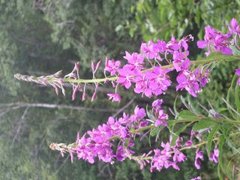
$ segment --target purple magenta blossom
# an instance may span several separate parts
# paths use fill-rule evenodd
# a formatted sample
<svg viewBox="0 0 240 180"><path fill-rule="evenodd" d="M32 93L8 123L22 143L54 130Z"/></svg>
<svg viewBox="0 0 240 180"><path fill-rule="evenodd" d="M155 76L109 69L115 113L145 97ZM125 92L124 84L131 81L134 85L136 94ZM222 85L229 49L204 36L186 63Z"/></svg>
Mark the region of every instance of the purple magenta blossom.
<svg viewBox="0 0 240 180"><path fill-rule="evenodd" d="M129 124L130 123L129 120L129 115L128 115L125 113L123 113L123 116L119 118L119 120L120 124L125 125Z"/></svg>
<svg viewBox="0 0 240 180"><path fill-rule="evenodd" d="M178 137L175 143L175 147L178 148L182 146L183 138L182 137ZM172 137L171 136L171 138L172 138Z"/></svg>
<svg viewBox="0 0 240 180"><path fill-rule="evenodd" d="M193 72L186 70L188 71L183 71L177 76L177 80L178 84L176 88L178 90L182 90L184 89L188 91L192 96L196 97L199 92L201 92L201 89L206 85L209 80L208 81L208 76L209 74L207 70L204 73L204 71L197 68Z"/></svg>
<svg viewBox="0 0 240 180"><path fill-rule="evenodd" d="M149 59L153 59L157 60L162 61L162 59L160 55L161 54L165 54L167 47L167 45L165 41L159 40L155 43L152 41L150 41L146 43L142 43L140 49L141 54L146 58Z"/></svg>
<svg viewBox="0 0 240 180"><path fill-rule="evenodd" d="M144 108L139 108L137 105L134 110L134 114L129 117L128 122L129 127L133 128L132 127L139 129L138 128L146 127L145 126L149 125L149 122L145 119L146 115L146 112Z"/></svg>
<svg viewBox="0 0 240 180"><path fill-rule="evenodd" d="M163 167L167 169L172 166L172 161L168 160L171 158L171 155L159 150L160 149L155 149L154 152L154 156L152 160L151 165L150 171L153 172L153 170L161 171Z"/></svg>
<svg viewBox="0 0 240 180"><path fill-rule="evenodd" d="M235 73L238 77L237 83L240 87L240 68L239 68L235 70Z"/></svg>
<svg viewBox="0 0 240 180"><path fill-rule="evenodd" d="M168 115L166 113L165 114L163 110L159 110L157 114L158 114L157 120L156 120L154 124L156 127L161 126L166 126L169 124L167 123Z"/></svg>
<svg viewBox="0 0 240 180"><path fill-rule="evenodd" d="M173 65L175 69L177 72L185 70L188 70L191 64L190 60L188 58L188 53L178 52L179 51L174 51L173 56Z"/></svg>
<svg viewBox="0 0 240 180"><path fill-rule="evenodd" d="M230 23L229 30L231 34L235 34L240 35L240 26L235 18L233 18Z"/></svg>
<svg viewBox="0 0 240 180"><path fill-rule="evenodd" d="M134 66L127 64L128 65L124 65L123 68L119 69L118 71L119 75L117 80L117 84L118 83L128 89L130 88L134 77L135 77L139 74L141 73L136 69L135 70Z"/></svg>
<svg viewBox="0 0 240 180"><path fill-rule="evenodd" d="M163 102L163 100L162 99L158 99L154 101L153 100L152 107L155 111L158 111L160 109Z"/></svg>
<svg viewBox="0 0 240 180"><path fill-rule="evenodd" d="M173 161L177 163L182 162L183 162L187 159L185 155L178 149L177 148L173 148L174 153L173 157Z"/></svg>
<svg viewBox="0 0 240 180"><path fill-rule="evenodd" d="M167 43L167 46L166 46L169 52L172 53L175 51L178 51L179 50L181 46L179 45L179 41L176 40L175 37L170 38L172 39Z"/></svg>
<svg viewBox="0 0 240 180"><path fill-rule="evenodd" d="M125 159L135 153L134 152L134 151L131 150L122 145L119 145L117 148L116 154L116 158L118 161L122 161L125 160ZM134 145L133 143L129 142L128 146L131 147Z"/></svg>
<svg viewBox="0 0 240 180"><path fill-rule="evenodd" d="M209 160L215 163L216 165L218 163L219 153L219 149L215 148L211 154L210 155Z"/></svg>
<svg viewBox="0 0 240 180"><path fill-rule="evenodd" d="M162 69L160 68L162 67L154 67L153 69L145 72L143 72L136 77L134 81L135 83L135 85L134 92L138 94L142 93L143 94L148 97L152 97L153 95L157 96L162 94L165 93L165 92L171 84L171 82L167 74L169 71L170 70Z"/></svg>
<svg viewBox="0 0 240 180"><path fill-rule="evenodd" d="M106 71L110 73L111 76L112 74L112 76L116 74L121 65L121 62L120 61L110 60L107 59L105 64L105 68L104 71Z"/></svg>
<svg viewBox="0 0 240 180"><path fill-rule="evenodd" d="M155 42L150 41L146 43L142 43L140 49L141 54L148 59L155 59L162 60L159 54L159 53L161 49L162 48L158 46L160 45L153 43Z"/></svg>
<svg viewBox="0 0 240 180"><path fill-rule="evenodd" d="M169 143L166 143L166 144L162 142L161 144L162 150L158 149L155 149L154 151L154 155L151 164L150 171L152 172L155 170L160 171L164 168L167 169L171 167L177 170L181 170L180 169L177 163L185 161L186 159L185 155L182 153L177 149L173 147L171 147Z"/></svg>
<svg viewBox="0 0 240 180"><path fill-rule="evenodd" d="M188 43L189 41L193 41L193 37L194 36L190 35L188 36L187 36L178 41L178 40L175 39L175 37L172 37L170 41L168 42L166 48L167 46L166 52L172 54L174 54L174 52L184 53L186 54L184 55L189 54L188 49Z"/></svg>
<svg viewBox="0 0 240 180"><path fill-rule="evenodd" d="M186 52L188 52L188 47L189 49L188 43L189 41L193 41L194 39L194 38L191 34L183 38L179 41L179 43L183 51L184 50Z"/></svg>
<svg viewBox="0 0 240 180"><path fill-rule="evenodd" d="M157 52L161 54L165 54L166 48L167 50L167 45L165 41L159 40L155 43L155 48Z"/></svg>
<svg viewBox="0 0 240 180"><path fill-rule="evenodd" d="M123 57L129 62L127 63L134 65L136 67L142 67L142 66L144 62L144 57L142 55L135 52L131 54L126 51L125 53L127 54Z"/></svg>
<svg viewBox="0 0 240 180"><path fill-rule="evenodd" d="M139 108L137 105L134 110L134 118L137 120L143 120L141 119L145 118L146 114L146 112L144 108Z"/></svg>
<svg viewBox="0 0 240 180"><path fill-rule="evenodd" d="M135 81L135 85L134 92L138 94L142 93L143 94L148 97L152 97L153 95L153 93L151 89L150 85L151 73L147 72L140 74L136 77L134 81ZM150 76L148 76L149 74Z"/></svg>
<svg viewBox="0 0 240 180"><path fill-rule="evenodd" d="M152 71L148 73L151 73L146 75L150 75L150 87L152 91L153 94L157 96L162 94L165 93L165 92L171 84L171 80L169 80L169 76L166 74L171 70L167 69L163 69L160 67L154 67Z"/></svg>
<svg viewBox="0 0 240 180"><path fill-rule="evenodd" d="M152 107L153 113L156 118L155 122L154 123L154 124L156 127L161 126L167 126L168 122L167 124L168 115L163 111L161 106L163 102L163 100L162 99L158 99L156 100L152 103Z"/></svg>
<svg viewBox="0 0 240 180"><path fill-rule="evenodd" d="M207 57L211 52L211 51L220 52L226 55L232 55L232 51L229 46L230 44L230 40L231 34L224 34L216 30L210 26L206 26L208 27L205 27L205 33L204 40L201 40L197 42L198 47L202 49L204 48L208 48L208 52L206 53Z"/></svg>
<svg viewBox="0 0 240 180"><path fill-rule="evenodd" d="M201 150L197 150L196 152L195 161L195 165L196 169L200 169L201 167L201 159L203 161L204 160L203 153Z"/></svg>
<svg viewBox="0 0 240 180"><path fill-rule="evenodd" d="M185 146L187 147L191 147L193 143L192 140L189 140L185 142Z"/></svg>
<svg viewBox="0 0 240 180"><path fill-rule="evenodd" d="M120 102L121 100L121 96L117 93L109 93L106 95L110 98L108 99L111 100L114 102Z"/></svg>
<svg viewBox="0 0 240 180"><path fill-rule="evenodd" d="M205 87L209 81L209 70L207 69L204 71L203 69L197 68L194 70L194 74L197 80L198 81L201 88Z"/></svg>

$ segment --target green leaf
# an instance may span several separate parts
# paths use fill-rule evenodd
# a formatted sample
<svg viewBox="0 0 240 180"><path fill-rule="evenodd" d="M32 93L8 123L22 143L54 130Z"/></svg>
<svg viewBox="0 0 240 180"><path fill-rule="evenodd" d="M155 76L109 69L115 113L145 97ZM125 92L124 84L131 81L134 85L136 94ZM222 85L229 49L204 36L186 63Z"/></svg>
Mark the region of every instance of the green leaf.
<svg viewBox="0 0 240 180"><path fill-rule="evenodd" d="M191 128L195 131L197 131L203 129L210 128L216 125L218 123L214 121L213 120L209 118L207 119L203 119L194 124L193 128Z"/></svg>
<svg viewBox="0 0 240 180"><path fill-rule="evenodd" d="M212 129L210 133L208 134L207 141L207 151L209 157L210 155L211 150L212 152L212 143L215 135L218 131L219 129L219 125L215 125Z"/></svg>
<svg viewBox="0 0 240 180"><path fill-rule="evenodd" d="M223 168L224 170L223 157L223 147L225 143L225 139L224 135L221 135L219 138L219 145L218 147L219 151L219 155L218 170L218 176L221 177L222 177L222 172L221 172Z"/></svg>
<svg viewBox="0 0 240 180"><path fill-rule="evenodd" d="M171 146L174 146L176 143L176 141L179 136L177 134L171 133Z"/></svg>
<svg viewBox="0 0 240 180"><path fill-rule="evenodd" d="M150 132L150 136L155 136L159 133L162 128L160 127L155 127L157 128L153 128Z"/></svg>
<svg viewBox="0 0 240 180"><path fill-rule="evenodd" d="M153 112L149 111L149 108L147 104L146 108L146 112L149 119L154 120L156 119L152 113Z"/></svg>
<svg viewBox="0 0 240 180"><path fill-rule="evenodd" d="M235 88L234 96L235 102L236 108L237 106L237 111L240 112L240 89L238 85L236 85Z"/></svg>
<svg viewBox="0 0 240 180"><path fill-rule="evenodd" d="M193 113L192 112L187 110L185 110L181 111L178 115L178 118L176 119L183 120L192 120L192 121L196 120L197 116Z"/></svg>

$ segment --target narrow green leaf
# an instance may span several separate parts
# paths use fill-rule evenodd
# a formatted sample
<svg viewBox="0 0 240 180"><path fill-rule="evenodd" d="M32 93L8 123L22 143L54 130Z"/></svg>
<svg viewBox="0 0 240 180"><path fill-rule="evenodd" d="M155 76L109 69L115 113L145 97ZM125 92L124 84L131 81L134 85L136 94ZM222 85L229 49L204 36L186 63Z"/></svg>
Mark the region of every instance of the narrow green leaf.
<svg viewBox="0 0 240 180"><path fill-rule="evenodd" d="M197 116L193 113L192 112L187 110L184 110L180 112L177 119L182 120L194 120L192 121L196 120Z"/></svg>
<svg viewBox="0 0 240 180"><path fill-rule="evenodd" d="M157 128L153 128L150 132L150 136L156 136L159 132L161 129L161 127L155 127Z"/></svg>
<svg viewBox="0 0 240 180"><path fill-rule="evenodd" d="M197 131L203 129L210 128L216 125L218 123L214 121L213 120L209 118L207 119L203 119L194 124L193 128L191 128L195 131Z"/></svg>
<svg viewBox="0 0 240 180"><path fill-rule="evenodd" d="M176 140L177 140L179 136L176 134L172 133L171 136L171 146L174 146L176 144Z"/></svg>
<svg viewBox="0 0 240 180"><path fill-rule="evenodd" d="M212 150L212 145L215 134L217 133L219 129L219 125L216 124L212 129L210 133L208 134L207 141L207 151L209 157Z"/></svg>
<svg viewBox="0 0 240 180"><path fill-rule="evenodd" d="M178 114L177 107L177 106L178 94L174 101L173 108L175 115L175 119Z"/></svg>
<svg viewBox="0 0 240 180"><path fill-rule="evenodd" d="M234 98L235 100L235 104L237 108L237 111L240 112L240 89L238 85L236 85L235 88Z"/></svg>

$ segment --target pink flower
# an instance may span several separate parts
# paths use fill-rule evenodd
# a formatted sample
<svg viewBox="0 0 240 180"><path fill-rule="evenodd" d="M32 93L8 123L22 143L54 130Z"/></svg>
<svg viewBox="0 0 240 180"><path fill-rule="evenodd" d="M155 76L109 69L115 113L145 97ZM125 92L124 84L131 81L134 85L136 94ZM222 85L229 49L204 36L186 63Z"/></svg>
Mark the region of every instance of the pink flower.
<svg viewBox="0 0 240 180"><path fill-rule="evenodd" d="M170 53L173 53L174 51L178 51L180 48L179 42L174 38L176 37L172 37L171 39L167 44L167 48Z"/></svg>
<svg viewBox="0 0 240 180"><path fill-rule="evenodd" d="M193 71L193 72L186 70L183 71L177 76L177 80L178 84L176 88L178 90L182 90L184 89L188 91L192 96L196 97L199 92L201 92L201 89L207 84L208 80L208 70L204 71L198 68Z"/></svg>
<svg viewBox="0 0 240 180"><path fill-rule="evenodd" d="M166 113L165 114L163 110L159 110L157 114L158 114L157 120L156 120L154 124L156 127L161 126L167 126L167 121L166 120L168 119L168 115Z"/></svg>
<svg viewBox="0 0 240 180"><path fill-rule="evenodd" d="M191 139L185 142L185 146L190 147L194 144L193 143Z"/></svg>
<svg viewBox="0 0 240 180"><path fill-rule="evenodd" d="M180 162L184 162L187 158L186 157L179 149L175 148L172 150L174 150L173 161L177 163Z"/></svg>
<svg viewBox="0 0 240 180"><path fill-rule="evenodd" d="M103 70L109 72L111 76L115 75L116 73L120 67L121 66L121 62L120 61L110 60L107 59L105 65L105 69Z"/></svg>
<svg viewBox="0 0 240 180"><path fill-rule="evenodd" d="M107 95L109 96L109 100L112 100L114 102L120 102L121 100L121 96L117 93L108 93Z"/></svg>
<svg viewBox="0 0 240 180"><path fill-rule="evenodd" d="M185 161L186 159L185 155L176 148L175 147L171 147L169 142L165 143L162 142L161 144L162 150L159 149L155 149L154 151L154 155L151 162L151 166L150 170L151 172L154 170L160 171L164 168L167 169L171 167L172 167L177 170L181 170L180 169L177 163Z"/></svg>
<svg viewBox="0 0 240 180"><path fill-rule="evenodd" d="M157 96L163 94L168 88L171 84L171 82L167 74L169 71L170 70L162 69L160 68L162 67L154 67L153 69L143 73L139 75L135 78L135 85L134 92L138 94L142 93L143 94L148 97L152 97L153 95Z"/></svg>
<svg viewBox="0 0 240 180"><path fill-rule="evenodd" d="M177 72L185 70L188 70L191 64L191 63L187 56L188 56L189 53L188 52L186 53L175 51L174 50L173 57L173 65Z"/></svg>
<svg viewBox="0 0 240 180"><path fill-rule="evenodd" d="M161 108L161 106L163 102L163 100L162 99L158 99L154 101L153 100L152 106L154 110L159 110L157 109Z"/></svg>
<svg viewBox="0 0 240 180"><path fill-rule="evenodd" d="M123 161L124 160L129 156L135 152L127 148L123 145L119 145L117 148L116 155L116 159L119 161ZM132 146L131 143L130 141L130 146Z"/></svg>
<svg viewBox="0 0 240 180"><path fill-rule="evenodd" d="M204 40L201 40L197 42L197 46L202 49L204 48L208 48L208 52L206 54L207 56L211 53L212 49L216 52L220 52L223 54L228 55L232 55L232 51L230 47L230 40L231 34L224 34L216 30L210 26L206 26L208 27L205 27L205 33Z"/></svg>
<svg viewBox="0 0 240 180"><path fill-rule="evenodd" d="M157 51L158 52L162 54L165 54L166 48L167 50L167 45L165 41L159 40L155 43L155 48Z"/></svg>
<svg viewBox="0 0 240 180"><path fill-rule="evenodd" d="M141 54L143 54L146 58L151 59L155 59L162 60L159 54L159 52L160 52L162 48L160 44L156 43L156 44L152 41L150 41L146 43L142 43L140 49Z"/></svg>
<svg viewBox="0 0 240 180"><path fill-rule="evenodd" d="M126 51L125 53L127 54L123 57L129 62L127 63L134 65L136 67L141 67L144 62L144 58L141 54L135 53L135 52L131 54Z"/></svg>
<svg viewBox="0 0 240 180"><path fill-rule="evenodd" d="M161 171L163 169L161 168L166 168L166 169L170 167L171 167L172 162L170 160L171 156L169 153L169 155L165 152L158 149L155 149L154 152L154 156L152 160L151 165L150 171L153 172L153 170Z"/></svg>
<svg viewBox="0 0 240 180"><path fill-rule="evenodd" d="M210 155L209 160L215 163L216 165L218 163L219 151L216 147Z"/></svg>
<svg viewBox="0 0 240 180"><path fill-rule="evenodd" d="M233 18L230 23L229 29L230 33L235 34L236 34L240 35L240 26L235 18Z"/></svg>
<svg viewBox="0 0 240 180"><path fill-rule="evenodd" d="M201 160L204 160L203 153L202 151L198 150L196 152L195 161L195 165L196 169L200 169L201 167Z"/></svg>
<svg viewBox="0 0 240 180"><path fill-rule="evenodd" d="M137 105L134 110L135 119L139 120L143 119L146 115L146 112L144 108L139 108Z"/></svg>
<svg viewBox="0 0 240 180"><path fill-rule="evenodd" d="M238 76L238 80L237 83L240 87L240 68L239 68L235 70L235 74Z"/></svg>
<svg viewBox="0 0 240 180"><path fill-rule="evenodd" d="M138 71L140 70L135 69L134 66L127 64L128 65L124 65L123 68L119 69L118 71L119 75L117 80L117 84L118 83L123 86L127 89L129 89L131 86L132 82L134 78L134 77L138 76L140 72Z"/></svg>

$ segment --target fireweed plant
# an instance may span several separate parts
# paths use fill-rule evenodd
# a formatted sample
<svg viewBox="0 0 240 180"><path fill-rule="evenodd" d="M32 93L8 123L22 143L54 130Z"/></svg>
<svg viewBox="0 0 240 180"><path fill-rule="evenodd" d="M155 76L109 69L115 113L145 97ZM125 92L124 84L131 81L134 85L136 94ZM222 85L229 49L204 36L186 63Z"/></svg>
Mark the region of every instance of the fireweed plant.
<svg viewBox="0 0 240 180"><path fill-rule="evenodd" d="M123 113L122 117L109 117L106 123L100 125L96 128L88 131L82 135L78 134L75 142L69 145L62 143L51 143L50 149L60 151L62 155L69 152L72 162L75 156L92 164L97 160L112 164L117 161L122 161L129 159L137 162L141 168L149 167L151 172L171 168L176 170L180 170L180 164L187 160L187 151L193 150L196 152L194 164L197 170L201 168L201 162L207 157L203 154L207 152L208 159L215 164L221 163L223 147L227 140L240 135L239 129L240 127L240 102L239 95L236 101L236 109L225 100L227 105L231 111L232 117L226 117L225 115L215 112L211 116L207 116L196 114L188 110L184 110L175 114L175 118L170 119L162 107L164 103L162 99L158 99L160 95L164 95L172 84L169 74L174 71L177 72L176 81L176 91L186 91L192 96L196 98L209 81L210 68L211 64L219 62L228 62L240 60L239 53L240 49L238 40L240 36L240 26L236 19L232 19L228 27L228 32L224 34L210 26L205 27L205 33L204 40L197 41L197 46L202 49L207 49L206 54L206 59L202 60L190 61L189 57L189 42L193 41L193 37L189 35L179 40L172 37L170 41L166 42L162 40L145 42L141 44L140 51L131 53L126 51L124 56L125 64L121 60L106 59L104 69L103 78L96 78L96 73L100 66L100 62L90 64L93 75L93 79L81 79L79 75L80 64L76 62L73 71L61 78L61 71L52 75L39 77L16 74L17 79L53 87L58 94L59 90L65 95L65 87L70 84L72 88L72 100L76 99L78 93L82 94L80 99L85 100L86 96L86 86L90 84L94 85L95 87L91 100L95 99L98 86L109 83L115 89L115 93L108 93L107 95L110 100L116 102L120 101L119 87L124 87L124 89L132 89L136 94L140 94L149 98L154 97L155 99L147 110L141 107L136 106L132 114ZM169 137L167 141L161 142L156 148L142 154L134 151L135 142L138 137L140 139L148 134L151 136L156 136L165 128L169 133ZM239 93L240 77L240 69L236 69L234 79L230 89L235 92L235 96ZM200 176L192 179L201 179Z"/></svg>

